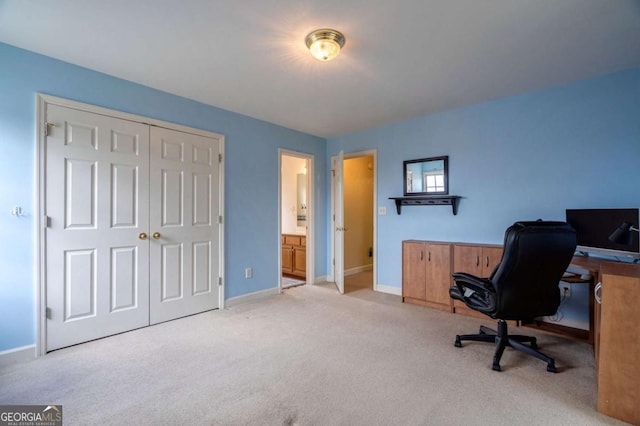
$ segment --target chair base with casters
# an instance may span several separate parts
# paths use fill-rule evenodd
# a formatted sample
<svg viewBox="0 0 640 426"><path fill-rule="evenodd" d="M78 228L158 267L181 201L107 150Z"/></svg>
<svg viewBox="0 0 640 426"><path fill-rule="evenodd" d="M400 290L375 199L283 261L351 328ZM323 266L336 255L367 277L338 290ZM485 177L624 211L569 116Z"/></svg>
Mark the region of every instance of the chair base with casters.
<svg viewBox="0 0 640 426"><path fill-rule="evenodd" d="M509 347L535 357L547 363L547 371L555 373L557 372L554 359L536 350L537 346L536 338L532 336L516 335L509 335L507 323L503 320L499 320L498 323L497 331L484 326L480 327L479 334L461 335L456 335L454 346L461 348L462 346L461 341L473 341L495 343L495 350L492 368L495 371L501 371L500 362L505 348ZM524 344L529 342L529 346Z"/></svg>

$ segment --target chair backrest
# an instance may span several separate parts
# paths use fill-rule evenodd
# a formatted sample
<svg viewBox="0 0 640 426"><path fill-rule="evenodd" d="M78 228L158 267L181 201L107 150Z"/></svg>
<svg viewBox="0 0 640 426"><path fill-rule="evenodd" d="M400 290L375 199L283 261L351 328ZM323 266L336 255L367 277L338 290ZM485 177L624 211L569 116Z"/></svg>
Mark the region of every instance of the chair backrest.
<svg viewBox="0 0 640 426"><path fill-rule="evenodd" d="M576 246L576 234L574 229L565 222L539 221L517 222L505 231L504 251L501 261L490 278L496 290L496 310L491 317L508 320L524 320L556 313L560 303L559 283L574 254Z"/></svg>

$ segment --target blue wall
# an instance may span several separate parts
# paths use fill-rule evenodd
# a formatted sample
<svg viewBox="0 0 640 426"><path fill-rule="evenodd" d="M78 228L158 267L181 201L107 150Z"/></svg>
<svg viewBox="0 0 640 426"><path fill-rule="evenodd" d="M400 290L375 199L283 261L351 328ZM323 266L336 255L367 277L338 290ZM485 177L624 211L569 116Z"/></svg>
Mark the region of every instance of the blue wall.
<svg viewBox="0 0 640 426"><path fill-rule="evenodd" d="M325 140L92 71L0 43L0 175L0 351L35 344L36 298L36 186L34 177L36 168L35 101L38 92L220 133L225 136L225 174L226 298L275 287L278 282L278 147L315 155L316 165L316 275L326 275L325 203L326 191L326 151ZM18 218L9 214L11 208L19 205L30 215ZM253 267L254 275L252 279L244 279L244 267ZM217 84L213 81L202 84Z"/></svg>
<svg viewBox="0 0 640 426"><path fill-rule="evenodd" d="M408 238L501 244L504 229L517 219L563 219L565 208L640 207L640 69L633 70L503 99L330 139L325 146L324 140L61 62L0 43L0 204L0 351L35 343L36 296L35 254L35 94L40 92L225 134L226 141L226 284L227 298L274 287L277 283L278 205L278 147L313 154L316 158L316 276L325 275L330 268L329 166L328 159L342 149L348 153L377 148L377 189L378 205L387 207L387 216L378 216L377 269L379 284L401 288L401 241ZM449 155L450 193L463 196L457 217L446 207L405 207L399 217L389 197L402 195L402 160ZM18 204L31 214L20 219L10 215L8 211ZM246 280L242 272L246 266L254 267L254 278Z"/></svg>
<svg viewBox="0 0 640 426"><path fill-rule="evenodd" d="M328 157L342 150L347 153L377 148L378 156L377 181L378 206L387 206L387 216L378 216L377 253L378 284L401 287L401 240L418 239L486 243L502 243L504 231L513 221L538 218L564 220L565 208L640 207L640 68L558 87L551 88L350 134L328 140ZM404 207L400 216L395 213L395 205L387 198L403 195L402 161L406 159L449 155L450 194L462 196L457 217L453 216L449 207Z"/></svg>

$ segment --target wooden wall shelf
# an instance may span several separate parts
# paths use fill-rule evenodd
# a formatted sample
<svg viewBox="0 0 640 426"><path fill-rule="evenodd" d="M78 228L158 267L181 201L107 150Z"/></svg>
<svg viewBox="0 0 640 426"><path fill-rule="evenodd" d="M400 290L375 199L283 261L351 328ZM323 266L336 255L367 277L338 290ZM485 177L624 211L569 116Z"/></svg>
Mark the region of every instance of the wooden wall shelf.
<svg viewBox="0 0 640 426"><path fill-rule="evenodd" d="M419 196L397 197L388 197L395 201L397 213L399 216L401 213L401 206L419 206L442 205L451 205L452 209L453 215L457 215L457 203L461 196L451 195L440 195L434 196Z"/></svg>

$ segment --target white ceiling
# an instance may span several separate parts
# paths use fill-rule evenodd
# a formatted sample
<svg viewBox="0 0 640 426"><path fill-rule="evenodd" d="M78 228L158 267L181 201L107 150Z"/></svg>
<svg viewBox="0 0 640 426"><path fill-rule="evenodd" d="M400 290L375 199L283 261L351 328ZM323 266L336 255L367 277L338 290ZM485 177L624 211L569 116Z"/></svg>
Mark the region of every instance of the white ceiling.
<svg viewBox="0 0 640 426"><path fill-rule="evenodd" d="M329 137L625 69L640 67L640 0L89 0L0 0L0 41L201 102L319 136ZM336 60L324 63L311 58L303 42L306 33L326 26L344 32L347 43Z"/></svg>

